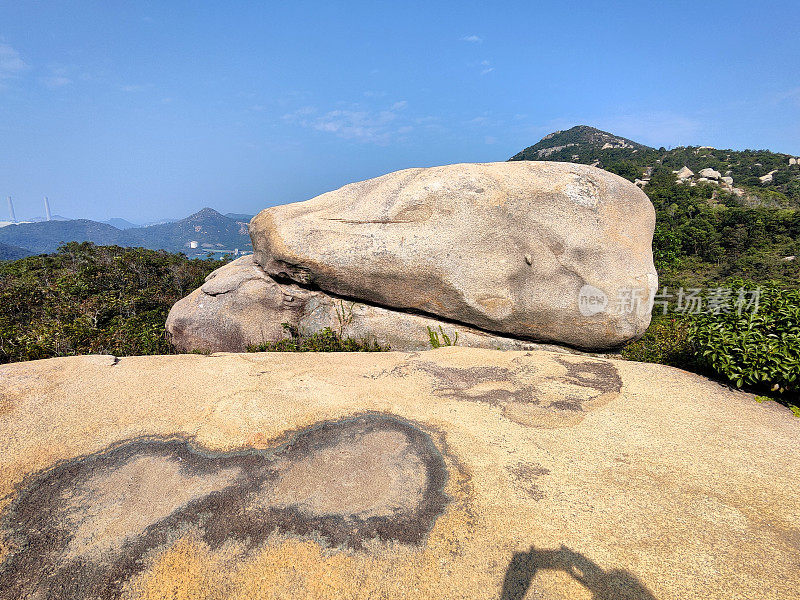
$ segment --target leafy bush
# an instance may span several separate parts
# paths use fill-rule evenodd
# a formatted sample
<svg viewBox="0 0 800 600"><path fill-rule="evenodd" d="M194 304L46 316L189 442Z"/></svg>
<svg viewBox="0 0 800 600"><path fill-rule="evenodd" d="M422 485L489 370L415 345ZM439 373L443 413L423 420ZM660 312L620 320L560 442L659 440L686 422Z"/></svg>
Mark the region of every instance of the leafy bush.
<svg viewBox="0 0 800 600"><path fill-rule="evenodd" d="M717 374L740 388L746 387L758 390L768 390L796 398L800 384L800 290L786 290L773 286L762 286L757 312L742 311L717 314L699 315L692 320L688 329L688 336L694 350L699 366Z"/></svg>
<svg viewBox="0 0 800 600"><path fill-rule="evenodd" d="M681 315L654 315L650 326L642 338L627 345L621 352L623 358L636 361L663 364L685 369L692 369L696 364L693 347L688 337L689 320Z"/></svg>
<svg viewBox="0 0 800 600"><path fill-rule="evenodd" d="M248 352L373 352L388 351L389 347L383 347L374 340L360 339L360 340L348 337L343 337L329 327L309 335L300 334L295 328L284 322L283 327L288 332L289 337L275 342L247 347Z"/></svg>
<svg viewBox="0 0 800 600"><path fill-rule="evenodd" d="M164 331L166 316L174 303L202 284L205 276L221 264L215 260L189 260L183 255L142 249L95 245L91 243L68 243L53 254L30 257L0 264L0 363L91 353L108 353L118 355L163 354L175 352Z"/></svg>

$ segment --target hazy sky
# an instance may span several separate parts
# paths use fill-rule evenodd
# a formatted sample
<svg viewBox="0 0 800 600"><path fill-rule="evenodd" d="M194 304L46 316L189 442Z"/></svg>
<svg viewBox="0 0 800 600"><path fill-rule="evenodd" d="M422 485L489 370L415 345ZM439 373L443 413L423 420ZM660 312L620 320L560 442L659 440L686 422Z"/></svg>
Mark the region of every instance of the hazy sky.
<svg viewBox="0 0 800 600"><path fill-rule="evenodd" d="M273 204L301 200L348 183L404 168L459 162L503 160L552 131L586 123L654 146L697 144L736 148L764 148L800 155L800 2L704 1L556 2L302 2L52 1L0 1L0 197L14 195L18 218L41 214L42 196L49 195L54 213L77 218L122 217L136 222L185 216L207 205L224 212L254 212ZM4 200L0 205L0 219L6 219Z"/></svg>

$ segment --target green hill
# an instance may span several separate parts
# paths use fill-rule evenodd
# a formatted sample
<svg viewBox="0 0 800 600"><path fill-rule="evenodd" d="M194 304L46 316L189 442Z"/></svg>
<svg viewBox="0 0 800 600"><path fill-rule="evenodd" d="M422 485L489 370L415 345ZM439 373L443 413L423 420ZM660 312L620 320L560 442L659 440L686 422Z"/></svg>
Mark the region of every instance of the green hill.
<svg viewBox="0 0 800 600"><path fill-rule="evenodd" d="M589 126L581 125L564 131L558 131L547 135L536 144L527 148L515 155L510 160L550 160L566 162L580 162L588 164L597 160L598 152L608 159L617 156L627 157L642 151L652 151L653 149L628 139Z"/></svg>
<svg viewBox="0 0 800 600"><path fill-rule="evenodd" d="M125 231L120 230L110 225L90 220L82 219L78 220L58 220L10 225L0 228L0 242L27 250L32 254L42 254L55 252L61 245L70 242L92 242L99 245L134 246L140 246L138 238Z"/></svg>
<svg viewBox="0 0 800 600"><path fill-rule="evenodd" d="M687 183L697 183L702 177L699 172L704 169L715 170L721 177L729 177L733 182L714 180L722 190L732 193L739 204L745 206L764 205L785 208L800 208L800 162L797 157L765 150L750 150L738 151L701 146L680 147L668 150L662 147L657 149L581 124L568 130L551 133L537 143L512 156L509 160L543 160L591 164L621 175L631 180L650 181L654 170L680 171L684 166L695 174Z"/></svg>
<svg viewBox="0 0 800 600"><path fill-rule="evenodd" d="M0 243L0 260L16 260L31 255L32 253L23 248L11 245Z"/></svg>
<svg viewBox="0 0 800 600"><path fill-rule="evenodd" d="M796 157L764 150L723 150L701 146L656 149L588 126L577 126L568 130L552 133L508 160L539 160L573 162L594 165L620 175L641 186L656 207L657 219L654 241L654 254L662 285L706 287L739 277L758 282L773 281L784 287L794 288L800 285L800 183L800 162Z"/></svg>
<svg viewBox="0 0 800 600"><path fill-rule="evenodd" d="M243 251L252 249L247 223L227 217L210 208L206 208L184 219L157 225L120 229L109 224L90 220L58 220L11 225L0 228L0 244L5 244L27 252L9 258L19 258L28 254L54 253L61 245L71 242L90 242L100 245L128 247L137 247L174 252L183 252L193 257L205 256L207 252L232 252L237 248ZM192 247L192 241L197 242L196 249Z"/></svg>
<svg viewBox="0 0 800 600"><path fill-rule="evenodd" d="M156 225L126 230L141 240L140 245L147 248L165 250L190 254L190 242L197 241L197 247L195 252L228 250L232 251L237 248L241 250L252 250L247 224L225 216L210 208L206 208L182 220Z"/></svg>

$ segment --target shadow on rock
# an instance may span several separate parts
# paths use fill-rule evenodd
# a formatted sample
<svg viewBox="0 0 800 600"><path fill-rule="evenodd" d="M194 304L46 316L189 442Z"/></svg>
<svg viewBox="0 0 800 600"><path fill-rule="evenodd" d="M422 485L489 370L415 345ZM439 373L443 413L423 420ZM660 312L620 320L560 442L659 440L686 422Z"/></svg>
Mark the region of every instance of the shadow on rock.
<svg viewBox="0 0 800 600"><path fill-rule="evenodd" d="M537 550L533 545L528 552L519 552L514 554L506 573L500 598L504 600L522 600L526 594L539 570L557 570L566 572L592 593L593 600L656 600L655 596L632 574L623 570L614 570L606 571L583 555L564 546L557 550Z"/></svg>

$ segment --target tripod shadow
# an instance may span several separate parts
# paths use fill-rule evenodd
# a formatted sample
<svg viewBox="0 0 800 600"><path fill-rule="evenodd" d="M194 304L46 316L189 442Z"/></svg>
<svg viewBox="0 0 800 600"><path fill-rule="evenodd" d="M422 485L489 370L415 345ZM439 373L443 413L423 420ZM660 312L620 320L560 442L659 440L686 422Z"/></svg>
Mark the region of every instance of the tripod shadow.
<svg viewBox="0 0 800 600"><path fill-rule="evenodd" d="M532 546L528 552L515 553L508 567L500 596L501 600L522 600L529 589L538 570L558 570L566 572L591 592L593 600L656 600L655 596L632 574L623 570L614 570L606 571L584 556L562 545L559 550L538 550Z"/></svg>

